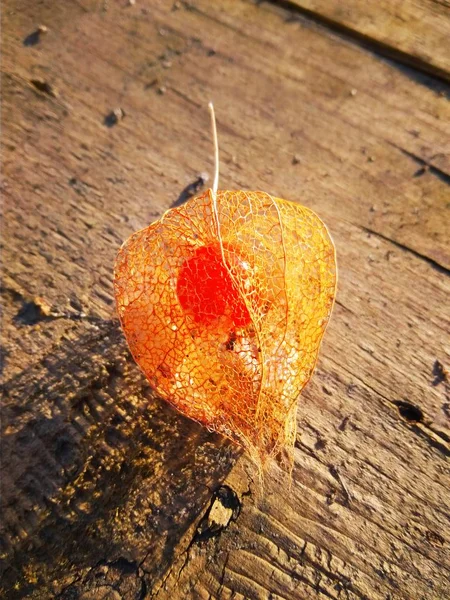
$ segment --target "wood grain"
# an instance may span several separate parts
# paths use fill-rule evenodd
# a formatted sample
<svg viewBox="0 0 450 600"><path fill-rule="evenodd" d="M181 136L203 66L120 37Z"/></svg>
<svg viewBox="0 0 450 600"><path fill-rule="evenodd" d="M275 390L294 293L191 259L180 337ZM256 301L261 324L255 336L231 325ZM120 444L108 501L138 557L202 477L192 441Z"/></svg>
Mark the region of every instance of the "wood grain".
<svg viewBox="0 0 450 600"><path fill-rule="evenodd" d="M383 0L376 2L362 2L351 0L344 3L338 1L320 0L290 0L284 5L292 5L305 14L375 47L380 51L416 68L450 81L450 3L446 0Z"/></svg>
<svg viewBox="0 0 450 600"><path fill-rule="evenodd" d="M135 3L84 1L61 3L8 0L4 3L3 58L3 325L2 520L1 549L3 598L300 598L440 599L448 597L450 578L450 386L437 362L448 368L449 220L450 138L448 88L416 72L399 67L307 20L293 21L291 12L270 5L228 0L184 2L156 1ZM312 207L329 226L337 247L340 280L337 304L321 353L316 375L299 402L297 439L292 484L274 467L261 490L251 465L234 447L179 415L153 395L129 355L115 316L112 295L112 264L121 241L162 214L200 171L211 171L212 153L206 104L215 100L221 151L221 188L261 189ZM26 41L40 23L49 28L33 45ZM112 125L107 115L120 106L126 117Z"/></svg>

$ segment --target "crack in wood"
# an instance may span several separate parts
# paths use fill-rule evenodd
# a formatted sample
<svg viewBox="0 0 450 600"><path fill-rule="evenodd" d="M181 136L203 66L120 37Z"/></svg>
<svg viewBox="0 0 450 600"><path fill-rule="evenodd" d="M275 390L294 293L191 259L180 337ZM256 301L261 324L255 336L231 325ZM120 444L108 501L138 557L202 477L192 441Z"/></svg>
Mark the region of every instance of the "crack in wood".
<svg viewBox="0 0 450 600"><path fill-rule="evenodd" d="M426 160L407 150L391 142L388 142L391 146L397 149L405 155L424 168L415 173L415 177L422 175L428 171L434 175L446 184L450 186L450 174L435 166L430 162L434 159L439 155L432 156L430 160Z"/></svg>
<svg viewBox="0 0 450 600"><path fill-rule="evenodd" d="M404 66L415 69L429 77L432 77L447 84L450 80L450 73L445 69L433 64L417 55L413 55L381 40L367 35L355 28L346 25L321 13L301 5L297 2L290 0L258 0L256 4L270 4L278 6L292 14L295 20L295 15L298 15L338 34L345 37L349 42L360 45L361 47L374 53L388 58L401 69Z"/></svg>
<svg viewBox="0 0 450 600"><path fill-rule="evenodd" d="M373 235L387 242L404 251L405 251L419 259L424 261L427 263L437 271L447 276L450 276L450 269L442 265L437 261L418 251L411 248L405 244L395 240L384 234L369 227L365 226L361 226L361 229L367 232L368 234Z"/></svg>

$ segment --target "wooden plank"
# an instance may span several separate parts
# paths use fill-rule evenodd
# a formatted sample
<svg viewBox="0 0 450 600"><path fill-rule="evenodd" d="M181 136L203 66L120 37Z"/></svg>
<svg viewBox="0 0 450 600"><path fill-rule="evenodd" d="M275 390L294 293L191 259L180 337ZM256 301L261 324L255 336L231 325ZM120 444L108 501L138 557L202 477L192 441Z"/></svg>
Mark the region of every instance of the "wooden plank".
<svg viewBox="0 0 450 600"><path fill-rule="evenodd" d="M382 53L392 56L409 65L449 81L450 77L450 4L445 0L383 0L376 2L361 2L354 0L343 3L337 1L321 0L290 0L282 4L295 7L303 14L315 18L320 22L375 46Z"/></svg>
<svg viewBox="0 0 450 600"><path fill-rule="evenodd" d="M393 250L391 245L355 230L351 236L359 239L356 251L340 249L340 262L343 278L339 302L316 377L300 401L298 437L292 489L275 476L269 479L259 498L257 486L250 486L257 501L245 500L240 517L217 539L194 545L175 563L154 597L165 600L176 593L184 597L242 598L266 598L269 591L276 598L352 598L447 598L450 570L448 538L448 459L450 455L447 417L441 399L437 395L433 418L401 419L395 409L398 399L422 408L431 385L431 356L428 360L428 383L420 384L414 376L427 377L423 369L416 369L410 351L416 335L428 330L428 324L413 326L421 318L413 307L414 299L399 299L394 289L400 279L410 280L419 264L416 259L395 251L387 263L386 255ZM380 332L388 329L394 321L398 336L390 348L378 346ZM241 465L225 482L238 491L245 473ZM374 282L374 265L384 265L385 276L382 287ZM367 277L372 282L364 303L356 289ZM449 326L442 313L438 320L437 333L442 319ZM399 371L406 376L402 384L398 380ZM428 267L420 273L427 278ZM393 314L384 307L394 306Z"/></svg>
<svg viewBox="0 0 450 600"><path fill-rule="evenodd" d="M450 579L450 474L449 387L434 361L449 362L444 336L449 326L445 305L449 290L450 253L448 248L449 106L430 81L406 73L328 32L290 20L288 12L243 1L176 3L160 0L128 6L113 2L32 3L7 0L3 36L4 268L5 344L2 485L2 593L8 597L101 597L113 590L123 597L238 598L330 598L444 598ZM316 377L300 401L296 458L291 489L275 468L262 491L251 480L253 469L243 457L232 472L236 450L182 417L152 395L129 356L114 316L111 280L112 263L120 241L161 214L208 163L211 152L206 104L212 96L218 113L223 187L260 189L310 205L326 220L336 241L340 271L338 303L324 345ZM236 509L223 508L225 528L208 529L208 507L226 495ZM40 22L50 29L34 46L22 44ZM127 116L110 128L103 119L118 106Z"/></svg>

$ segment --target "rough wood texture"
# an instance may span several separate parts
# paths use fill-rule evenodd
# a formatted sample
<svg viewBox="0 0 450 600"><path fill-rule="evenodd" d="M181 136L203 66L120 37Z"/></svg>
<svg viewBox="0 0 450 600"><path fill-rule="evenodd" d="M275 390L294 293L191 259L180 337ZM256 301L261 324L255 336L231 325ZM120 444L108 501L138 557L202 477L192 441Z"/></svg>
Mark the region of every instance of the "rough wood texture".
<svg viewBox="0 0 450 600"><path fill-rule="evenodd" d="M3 94L4 212L3 285L4 399L2 426L2 598L253 598L443 599L450 596L450 387L444 368L450 361L448 343L450 130L448 88L352 44L307 20L293 21L291 13L271 5L229 0L184 2L138 0L135 5L87 0L59 3L6 0L3 7ZM315 376L300 401L292 487L274 467L260 491L250 464L234 447L180 416L153 395L130 358L114 315L111 274L114 257L121 240L165 211L208 164L211 151L206 103L215 100L221 148L221 188L261 189L302 203L316 210L328 225L336 242L340 272L338 299ZM115 123L110 111L120 107L126 115ZM39 23L48 26L48 33L34 34Z"/></svg>
<svg viewBox="0 0 450 600"><path fill-rule="evenodd" d="M320 21L345 32L371 45L376 45L381 52L387 53L414 67L436 75L450 81L450 3L446 0L389 0L367 1L351 0L344 2L337 0L289 0L282 3L297 7L303 13Z"/></svg>

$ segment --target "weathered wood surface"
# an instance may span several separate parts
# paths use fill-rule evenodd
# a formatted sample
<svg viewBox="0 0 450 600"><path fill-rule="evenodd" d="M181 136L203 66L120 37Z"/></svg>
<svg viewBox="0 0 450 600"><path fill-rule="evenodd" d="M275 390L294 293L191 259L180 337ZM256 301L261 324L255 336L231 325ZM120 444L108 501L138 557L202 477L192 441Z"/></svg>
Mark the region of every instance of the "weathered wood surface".
<svg viewBox="0 0 450 600"><path fill-rule="evenodd" d="M377 47L380 52L389 54L419 69L436 75L450 81L450 3L446 0L383 0L363 2L356 0L348 0L344 3L337 0L287 0L284 4L290 4L309 16L356 37L361 40Z"/></svg>
<svg viewBox="0 0 450 600"><path fill-rule="evenodd" d="M449 219L450 138L448 88L376 55L280 8L231 0L183 2L137 0L133 7L121 2L78 1L59 3L6 0L3 7L3 290L4 398L2 426L2 598L295 598L440 599L450 597L450 387L438 364L448 365ZM340 273L338 300L313 381L300 400L292 488L275 468L259 492L249 463L234 447L185 419L153 395L130 358L114 314L111 278L112 263L120 242L166 210L198 172L210 169L211 148L206 102L215 100L221 148L221 187L259 189L306 204L321 214L336 242ZM120 106L126 117L112 127L106 116ZM224 528L213 526L210 505L226 523ZM32 37L39 23L50 28L46 34Z"/></svg>

